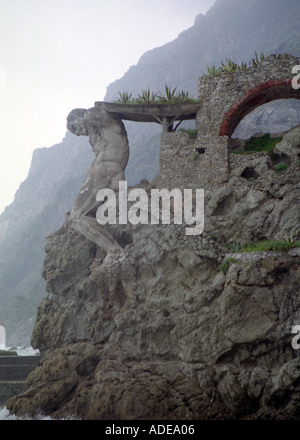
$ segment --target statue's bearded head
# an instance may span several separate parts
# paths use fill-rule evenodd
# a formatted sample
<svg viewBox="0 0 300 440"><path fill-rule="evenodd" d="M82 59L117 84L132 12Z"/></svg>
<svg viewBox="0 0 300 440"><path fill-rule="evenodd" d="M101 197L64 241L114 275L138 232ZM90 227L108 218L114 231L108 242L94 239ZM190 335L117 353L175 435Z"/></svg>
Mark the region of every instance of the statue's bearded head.
<svg viewBox="0 0 300 440"><path fill-rule="evenodd" d="M87 111L86 109L76 109L71 111L67 118L67 129L72 133L77 136L88 136L88 130L87 130L84 118Z"/></svg>

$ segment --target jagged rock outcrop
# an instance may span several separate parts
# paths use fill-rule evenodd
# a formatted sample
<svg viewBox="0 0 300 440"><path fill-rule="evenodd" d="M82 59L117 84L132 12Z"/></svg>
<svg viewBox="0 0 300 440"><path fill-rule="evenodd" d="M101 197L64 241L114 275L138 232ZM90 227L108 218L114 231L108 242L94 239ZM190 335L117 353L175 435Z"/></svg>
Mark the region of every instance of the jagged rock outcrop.
<svg viewBox="0 0 300 440"><path fill-rule="evenodd" d="M300 251L277 252L254 256L248 261L238 261L232 265L225 278L215 261L197 257L193 251L177 244L158 230L154 234L149 230L142 241L135 241L135 256L101 275L101 252L96 253L95 246L70 230L62 230L50 239L45 267L48 290L52 292L40 305L32 343L46 353L38 368L28 377L26 393L8 402L8 408L20 415L41 411L54 417L74 416L86 419L141 419L145 418L166 419L223 419L239 417L290 418L299 414L299 358L291 346L291 330L299 313ZM116 283L115 291L108 294L108 281L112 276Z"/></svg>
<svg viewBox="0 0 300 440"><path fill-rule="evenodd" d="M87 140L75 138L68 133L63 142L51 148L36 150L28 177L17 192L14 202L0 217L0 298L1 302L0 317L6 323L8 346L28 345L32 328L32 318L35 314L38 301L45 294L43 281L40 276L44 251L45 237L62 225L64 212L70 209L91 161L93 154ZM208 14L198 16L195 25L181 33L174 41L148 52L119 80L109 86L105 100L118 99L118 91L129 90L135 95L145 89L161 92L166 85L189 91L190 95L197 96L197 79L206 70L206 66L214 63L218 66L229 57L237 62L248 61L253 57L255 49L258 53L287 53L299 56L299 25L300 9L298 0L288 0L286 4L280 0L262 0L247 1L247 7L239 0L217 1ZM129 123L125 124L128 132L131 154L125 177L131 186L144 178L152 179L157 173L160 144L159 137L160 127L155 125ZM264 132L284 131L299 123L299 103L290 103L284 106L276 101L258 109L242 121L237 133L239 137L247 138L255 132Z"/></svg>
<svg viewBox="0 0 300 440"><path fill-rule="evenodd" d="M106 253L65 224L61 229L47 239L43 273L48 294L40 303L32 339L33 346L41 350L43 357L38 367L28 378L26 392L6 403L9 410L18 415L42 412L55 418L72 416L84 419L282 419L300 418L299 394L300 362L299 352L292 347L292 326L299 324L300 300L300 249L296 248L288 251L226 255L225 258L233 258L225 275L220 269L220 263L215 254L204 254L204 244L214 242L223 253L226 241L243 238L247 240L271 238L299 224L299 171L297 167L300 133L297 127L277 145L276 154L280 156L285 141L291 164L288 170L277 172L272 169L269 156L259 153L234 159L229 181L217 190L207 192L205 233L200 246L185 241L175 228L160 225L110 226L110 231L116 240L126 251L127 257L110 265L104 264ZM246 167L255 169L260 177L252 181L241 176ZM152 185L142 186L149 191Z"/></svg>

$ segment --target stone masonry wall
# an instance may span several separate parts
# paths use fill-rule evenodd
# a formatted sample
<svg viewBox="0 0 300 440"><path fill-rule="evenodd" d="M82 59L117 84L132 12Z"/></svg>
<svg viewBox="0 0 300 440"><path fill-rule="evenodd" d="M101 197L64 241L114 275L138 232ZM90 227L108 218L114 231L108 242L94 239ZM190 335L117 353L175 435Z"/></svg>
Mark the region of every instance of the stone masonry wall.
<svg viewBox="0 0 300 440"><path fill-rule="evenodd" d="M202 107L197 116L196 125L201 136L205 136L209 133L218 136L226 133L221 131L221 128L227 113L246 98L249 102L245 109L238 109L245 113L236 116L242 118L248 113L258 106L275 99L292 97L299 98L300 93L293 89L291 83L293 66L298 65L299 61L296 56L278 54L280 55L272 55L266 58L256 67L252 67L242 71L204 76L199 79L199 87L198 91L199 99L202 103ZM257 93L257 99L252 98Z"/></svg>
<svg viewBox="0 0 300 440"><path fill-rule="evenodd" d="M199 79L199 100L202 105L196 116L196 126L198 133L196 140L190 139L188 135L182 131L167 133L163 133L161 141L159 186L165 188L194 188L213 189L229 181L229 174L236 167L240 169L242 158L230 158L229 147L231 133L237 123L248 113L258 106L275 99L284 98L300 98L300 90L294 90L291 83L292 77L292 68L299 63L298 58L288 55L271 55L263 60L257 67L252 67L242 71L204 76ZM252 185L260 185L258 177ZM248 161L249 157L243 160ZM200 154L196 154L197 150Z"/></svg>
<svg viewBox="0 0 300 440"><path fill-rule="evenodd" d="M208 136L204 138L191 139L188 134L182 131L176 132L164 133L161 140L160 169L158 187L171 189L173 188L210 189L223 183L228 179L228 137L220 137L216 140L212 137Z"/></svg>

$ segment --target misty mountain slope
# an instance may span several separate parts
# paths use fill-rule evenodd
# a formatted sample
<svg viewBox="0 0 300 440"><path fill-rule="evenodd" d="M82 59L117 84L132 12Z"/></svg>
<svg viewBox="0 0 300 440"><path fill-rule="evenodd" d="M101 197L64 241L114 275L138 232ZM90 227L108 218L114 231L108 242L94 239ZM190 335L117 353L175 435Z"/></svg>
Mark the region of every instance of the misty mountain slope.
<svg viewBox="0 0 300 440"><path fill-rule="evenodd" d="M22 319L27 322L35 313L37 305L41 297L45 296L45 286L40 274L44 258L45 237L60 228L63 222L65 212L70 210L93 157L87 138L78 138L68 133L62 142L50 148L36 150L33 155L32 163L27 179L21 184L14 201L0 217L0 320L7 323L7 333L9 344L30 340L30 329L24 330L21 341L18 326ZM183 90L187 90L196 97L198 79L206 69L206 65L214 63L218 65L228 56L238 61L251 59L255 51L268 53L286 51L298 54L300 37L299 25L300 17L299 0L218 0L208 13L197 17L194 26L184 31L172 42L143 54L137 65L130 68L123 77L109 86L105 100L111 101L118 98L118 91L128 90L135 94L146 88L156 91L163 91L165 84ZM158 173L158 163L161 127L157 124L127 123L126 124L130 146L130 158L126 174L129 185L134 185L144 178L152 179ZM275 110L257 109L257 114L249 116L246 122L239 127L241 136L247 132L247 126L252 130L263 131L262 124L270 130L281 121L295 125L300 112L293 104L288 103L288 117L284 108L271 103Z"/></svg>
<svg viewBox="0 0 300 440"><path fill-rule="evenodd" d="M118 98L118 92L126 90L131 91L135 94L146 88L156 91L163 90L165 84L189 91L197 97L197 80L206 70L206 66L214 63L218 65L227 58L234 58L237 62L246 61L252 58L255 51L268 53L277 45L299 34L300 9L298 0L251 0L247 1L235 0L217 0L214 6L209 10L205 16L201 14L196 18L194 26L183 32L173 41L163 46L147 52L141 57L136 66L131 67L122 78L109 85L105 99L109 102Z"/></svg>
<svg viewBox="0 0 300 440"><path fill-rule="evenodd" d="M286 40L281 42L275 46L274 51L276 53L290 53L295 55L296 56L300 57L300 33L299 33Z"/></svg>
<svg viewBox="0 0 300 440"><path fill-rule="evenodd" d="M0 218L0 244L4 237L8 238L11 235L15 235L16 228L26 224L37 216L51 201L57 189L57 185L68 175L82 174L84 168L90 164L93 155L87 139L83 138L75 138L68 132L62 142L50 148L42 148L36 149L33 153L31 164L27 179L21 184L15 195L14 203L7 207ZM79 158L82 160L81 164Z"/></svg>
<svg viewBox="0 0 300 440"><path fill-rule="evenodd" d="M175 40L145 53L135 66L131 67L121 78L108 86L105 101L113 101L119 98L119 92L130 91L135 96L144 89L163 92L166 84L175 89L188 91L192 96L197 97L198 80L207 70L207 66L214 64L218 67L228 57L238 62L248 61L253 58L255 51L259 54L282 53L300 54L300 33L299 29L300 9L298 0L218 0L205 16L201 14L196 17L194 25L180 34ZM300 103L272 102L250 114L245 122L241 122L235 135L246 139L256 132L274 132L280 125L280 131L285 131L300 123ZM150 124L145 128L140 124L128 124L131 153L126 173L130 178L130 183L137 183L141 177L139 170L145 166L144 157L151 155L153 165L152 172L148 167L143 177L153 179L158 172L158 154L160 142L156 124Z"/></svg>
<svg viewBox="0 0 300 440"><path fill-rule="evenodd" d="M73 202L85 177L88 168L93 158L93 154L86 138L74 138L68 132L63 141L54 147L35 150L28 177L21 185L15 197L14 203L6 208L0 219L0 298L1 302L0 313L0 318L8 327L8 339L12 344L17 344L13 337L10 340L10 334L15 332L23 318L25 326L27 320L34 315L37 303L45 294L45 287L41 274L42 266L45 254L44 250L45 238L62 225L65 213L72 208ZM19 340L19 344L28 342L29 333L24 335L24 340Z"/></svg>

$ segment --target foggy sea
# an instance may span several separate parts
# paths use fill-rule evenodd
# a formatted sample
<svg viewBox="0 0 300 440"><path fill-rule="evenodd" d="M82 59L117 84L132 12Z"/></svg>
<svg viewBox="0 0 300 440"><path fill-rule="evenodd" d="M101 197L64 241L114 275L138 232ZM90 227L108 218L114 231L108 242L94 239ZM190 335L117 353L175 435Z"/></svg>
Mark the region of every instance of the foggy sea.
<svg viewBox="0 0 300 440"><path fill-rule="evenodd" d="M55 420L48 417L42 415L39 415L34 418L22 418L11 415L6 407L4 407L0 409L0 421L7 421L12 420L10 421L23 420Z"/></svg>
<svg viewBox="0 0 300 440"><path fill-rule="evenodd" d="M0 344L0 350L8 351L12 351L17 352L17 355L22 356L32 356L37 355L39 354L39 350L36 350L31 347L8 347L2 344Z"/></svg>
<svg viewBox="0 0 300 440"><path fill-rule="evenodd" d="M16 415L11 415L6 407L0 406L0 421L17 421L26 420L31 421L29 420L44 421L42 420L49 421L54 421L57 420L50 417L51 416L46 416L42 414L39 414L34 417L23 417L23 418L15 416ZM81 420L76 418L71 416L71 417L66 418L62 419L59 419L59 421L70 421Z"/></svg>
<svg viewBox="0 0 300 440"><path fill-rule="evenodd" d="M35 350L31 347L8 347L2 344L0 344L0 350L11 351L13 351L17 352L17 355L22 356L33 356L39 354L39 350ZM0 405L0 421L7 420L28 420L30 419L22 419L10 414L6 407ZM42 415L40 415L35 418L30 420L53 420L49 417L46 417Z"/></svg>

